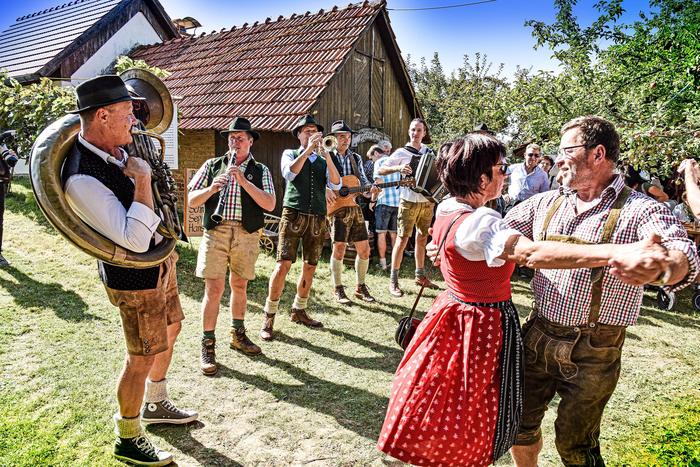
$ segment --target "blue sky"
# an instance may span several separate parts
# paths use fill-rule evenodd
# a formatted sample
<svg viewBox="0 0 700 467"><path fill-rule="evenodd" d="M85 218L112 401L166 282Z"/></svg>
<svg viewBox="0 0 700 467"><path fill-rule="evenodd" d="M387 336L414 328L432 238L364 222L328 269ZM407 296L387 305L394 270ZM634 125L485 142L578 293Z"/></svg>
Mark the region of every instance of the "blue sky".
<svg viewBox="0 0 700 467"><path fill-rule="evenodd" d="M472 56L477 52L485 54L495 67L504 62L504 77L511 77L517 65L525 68L554 70L556 65L550 58L551 52L546 49L534 50L535 42L524 22L530 19L551 22L554 18L553 0L501 0L456 8L416 11L398 11L393 9L431 7L464 4L471 0L388 0L389 16L400 48L404 56L410 54L414 63L418 63L420 56L430 60L434 52L438 52L444 69L448 72L460 66L465 54ZM262 0L250 2L237 0L159 0L172 19L191 15L203 25L197 33L216 31L236 25L264 20L269 17L274 20L281 15L287 17L293 13L316 12L321 9L330 9L333 5L346 6L348 1L333 4L333 0ZM18 17L66 2L47 0L28 0L18 1L2 0L2 16L0 20L0 31L7 29ZM637 18L640 11L649 11L648 0L624 0L623 5L626 11L622 21L628 23ZM593 6L597 0L579 0L575 12L581 22L586 25L596 18L597 12Z"/></svg>

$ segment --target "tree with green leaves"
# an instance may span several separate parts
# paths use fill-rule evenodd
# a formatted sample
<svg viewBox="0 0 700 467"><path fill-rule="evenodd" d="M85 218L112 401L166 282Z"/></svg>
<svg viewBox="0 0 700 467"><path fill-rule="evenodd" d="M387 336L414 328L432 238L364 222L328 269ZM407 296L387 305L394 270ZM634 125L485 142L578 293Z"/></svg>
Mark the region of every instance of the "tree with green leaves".
<svg viewBox="0 0 700 467"><path fill-rule="evenodd" d="M561 64L562 72L558 75L543 73L533 75L525 71L516 76L511 97L513 102L521 102L514 110L516 125L523 138L535 138L553 145L558 138L554 130L564 122L578 115L596 114L613 120L621 134L623 158L639 169L644 169L661 176L667 176L682 159L699 155L700 130L700 3L694 0L651 0L652 11L628 26L617 24L623 11L621 0L602 0L595 5L600 10L600 17L586 28L579 25L572 11L577 0L556 0L557 16L552 24L528 20L538 47L547 46ZM613 42L606 48L601 47L601 41ZM533 107L542 110L538 113L529 112Z"/></svg>

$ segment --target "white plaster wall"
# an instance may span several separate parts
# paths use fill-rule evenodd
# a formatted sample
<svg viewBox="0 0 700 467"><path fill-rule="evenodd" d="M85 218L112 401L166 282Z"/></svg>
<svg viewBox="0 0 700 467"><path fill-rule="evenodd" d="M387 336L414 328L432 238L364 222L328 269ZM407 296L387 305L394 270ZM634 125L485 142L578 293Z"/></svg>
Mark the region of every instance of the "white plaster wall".
<svg viewBox="0 0 700 467"><path fill-rule="evenodd" d="M143 13L139 12L133 17L115 34L71 76L71 82L67 84L75 86L83 80L88 79L103 73L104 69L108 66L120 55L124 55L137 45L144 45L163 42L162 41Z"/></svg>
<svg viewBox="0 0 700 467"><path fill-rule="evenodd" d="M62 81L63 86L75 86L84 80L103 73L104 69L108 66L119 56L125 54L137 45L141 44L145 45L162 42L159 36L143 14L139 12L132 18L71 76L71 81ZM29 173L28 166L25 160L20 160L15 168L15 175L25 175ZM175 152L174 157L175 168L177 166L177 155Z"/></svg>

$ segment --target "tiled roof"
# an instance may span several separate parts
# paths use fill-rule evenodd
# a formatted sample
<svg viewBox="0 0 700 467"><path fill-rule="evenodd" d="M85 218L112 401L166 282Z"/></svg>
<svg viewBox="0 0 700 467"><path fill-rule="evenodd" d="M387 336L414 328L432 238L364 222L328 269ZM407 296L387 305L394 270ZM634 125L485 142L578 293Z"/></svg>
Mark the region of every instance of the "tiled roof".
<svg viewBox="0 0 700 467"><path fill-rule="evenodd" d="M15 77L25 75L36 74L40 69L116 6L122 0L78 0L18 18L16 22L8 29L0 34L0 68L8 71L10 76Z"/></svg>
<svg viewBox="0 0 700 467"><path fill-rule="evenodd" d="M279 17L275 22L268 18L262 22L189 38L180 38L163 43L140 48L130 56L173 73L164 80L172 94L183 97L179 104L181 129L224 129L234 115L245 115L255 128L273 131L288 131L298 117L311 109L332 78L345 61L354 44L385 5L384 1L366 2L313 14L293 15L289 18Z"/></svg>

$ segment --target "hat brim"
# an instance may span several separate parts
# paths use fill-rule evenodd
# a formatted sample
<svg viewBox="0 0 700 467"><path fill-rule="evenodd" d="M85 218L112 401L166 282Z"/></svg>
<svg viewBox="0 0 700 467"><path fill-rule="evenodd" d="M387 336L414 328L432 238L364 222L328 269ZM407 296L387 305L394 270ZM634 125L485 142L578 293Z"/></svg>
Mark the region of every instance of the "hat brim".
<svg viewBox="0 0 700 467"><path fill-rule="evenodd" d="M137 100L135 101L145 101L146 99L142 97L122 96L122 97L109 101L69 111L67 112L70 114L78 114L85 111L98 108L103 107L121 102Z"/></svg>
<svg viewBox="0 0 700 467"><path fill-rule="evenodd" d="M253 130L249 130L235 129L231 130L228 129L220 131L221 136L222 135L226 135L229 133L234 132L238 132L243 131L248 133L253 137L254 141L255 141L259 140L260 136L261 135L257 132Z"/></svg>
<svg viewBox="0 0 700 467"><path fill-rule="evenodd" d="M357 133L352 130L346 129L348 130L341 130L331 131L330 134L346 133L355 134Z"/></svg>
<svg viewBox="0 0 700 467"><path fill-rule="evenodd" d="M321 125L317 123L307 123L297 127L292 130L292 133L296 138L300 129L306 126L313 125L317 127L318 131L319 132L324 133L324 127Z"/></svg>

